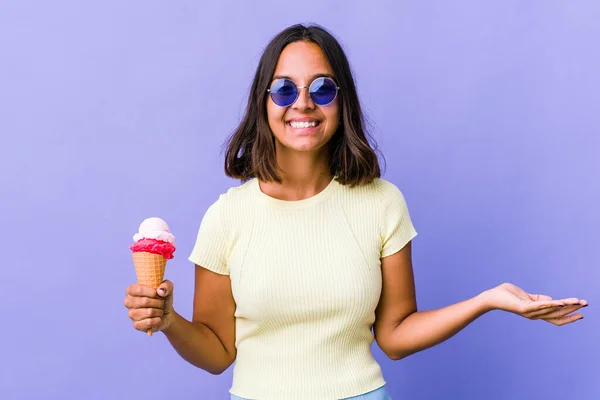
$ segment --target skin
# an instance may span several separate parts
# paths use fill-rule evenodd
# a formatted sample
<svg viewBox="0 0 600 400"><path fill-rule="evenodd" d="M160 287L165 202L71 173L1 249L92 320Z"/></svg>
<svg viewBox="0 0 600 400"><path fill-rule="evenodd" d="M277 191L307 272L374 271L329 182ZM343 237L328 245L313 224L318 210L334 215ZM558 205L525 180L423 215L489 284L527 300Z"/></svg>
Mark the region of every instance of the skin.
<svg viewBox="0 0 600 400"><path fill-rule="evenodd" d="M412 261L412 244L408 243L402 250L381 260L383 286L374 326L375 338L380 348L393 360L397 360L440 343L456 334L475 319L492 310L506 311L534 320L540 319L559 326L571 323L584 317L581 313L573 313L588 304L585 300L574 298L554 300L548 296L528 293L514 285L506 283L485 291L470 299L437 310L417 311ZM236 356L235 339L235 303L232 295L230 278L213 272L196 265L193 316L190 322L173 310L173 283L164 281L157 290L134 284L127 287L124 304L135 329L145 332L150 328L155 332L162 331L179 354L190 363L213 374L220 374L234 362ZM299 200L313 196L325 188L332 178L328 164L328 143L339 124L339 106L337 101L323 107L314 104L308 95L308 89L301 89L300 96L292 106L281 108L269 100L267 107L269 123L276 140L277 157L282 183L260 182L261 190L270 196L285 200ZM284 48L274 74L290 77L298 86L308 86L318 74L333 74L319 46L310 43L296 42ZM286 123L293 118L311 118L320 121L320 125L310 134L300 134Z"/></svg>
<svg viewBox="0 0 600 400"><path fill-rule="evenodd" d="M325 188L332 179L328 162L328 144L339 125L339 102L337 97L332 103L325 106L316 105L309 96L307 88L301 88L297 101L288 107L280 107L269 98L267 104L268 121L275 138L277 162L280 168L281 184L274 182L260 182L261 190L272 197L284 200L298 200L313 196ZM279 77L289 78L298 86L309 86L316 77L328 76L334 79L332 70L320 47L316 44L300 41L288 45L282 52L274 73L274 80ZM296 119L310 119L319 121L317 128L309 134L304 134L305 130L292 128L288 122Z"/></svg>
<svg viewBox="0 0 600 400"><path fill-rule="evenodd" d="M568 324L583 318L582 314L573 312L588 305L587 301L576 298L569 298L554 300L549 296L538 294L531 294L510 283L504 283L481 293L473 298L439 309L422 311L417 310L412 262L412 244L410 243L400 251L382 259L382 276L383 282L382 295L376 311L376 320L374 326L375 338L381 349L393 360L397 360L440 343L453 336L483 314L493 310L507 311L532 320L543 320L558 326Z"/></svg>

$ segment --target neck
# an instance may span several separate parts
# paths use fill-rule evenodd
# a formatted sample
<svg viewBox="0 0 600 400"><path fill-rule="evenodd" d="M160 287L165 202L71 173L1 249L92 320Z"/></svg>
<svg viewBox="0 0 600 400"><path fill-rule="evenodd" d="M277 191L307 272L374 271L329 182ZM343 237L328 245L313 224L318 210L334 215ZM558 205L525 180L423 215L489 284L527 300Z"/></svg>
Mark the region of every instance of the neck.
<svg viewBox="0 0 600 400"><path fill-rule="evenodd" d="M281 184L276 182L260 182L262 192L279 199L292 201L305 199L313 196L324 190L333 178L330 171L327 149L323 149L317 154L309 152L288 151L281 148L277 149L278 174L282 180Z"/></svg>

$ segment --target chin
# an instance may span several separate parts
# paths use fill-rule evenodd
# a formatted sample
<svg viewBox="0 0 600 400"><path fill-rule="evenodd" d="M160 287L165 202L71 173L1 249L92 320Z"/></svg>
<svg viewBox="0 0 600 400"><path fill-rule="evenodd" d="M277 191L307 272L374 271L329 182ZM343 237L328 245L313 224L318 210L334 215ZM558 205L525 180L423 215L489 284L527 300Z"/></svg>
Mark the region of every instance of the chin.
<svg viewBox="0 0 600 400"><path fill-rule="evenodd" d="M321 138L305 138L302 140L294 140L290 142L283 144L284 147L291 150L302 152L308 152L320 150L322 148L326 145L325 141L321 140Z"/></svg>

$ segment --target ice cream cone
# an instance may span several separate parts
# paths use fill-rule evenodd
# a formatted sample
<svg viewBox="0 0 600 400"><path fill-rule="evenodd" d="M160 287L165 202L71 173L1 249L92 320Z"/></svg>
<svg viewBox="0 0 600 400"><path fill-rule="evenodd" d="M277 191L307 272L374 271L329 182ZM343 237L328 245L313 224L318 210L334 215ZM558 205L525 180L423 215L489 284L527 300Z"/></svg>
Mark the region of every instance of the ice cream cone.
<svg viewBox="0 0 600 400"><path fill-rule="evenodd" d="M156 289L160 286L164 279L165 268L167 262L166 258L161 255L147 252L133 252L132 255L138 281L139 284ZM152 336L152 330L150 328L147 335Z"/></svg>

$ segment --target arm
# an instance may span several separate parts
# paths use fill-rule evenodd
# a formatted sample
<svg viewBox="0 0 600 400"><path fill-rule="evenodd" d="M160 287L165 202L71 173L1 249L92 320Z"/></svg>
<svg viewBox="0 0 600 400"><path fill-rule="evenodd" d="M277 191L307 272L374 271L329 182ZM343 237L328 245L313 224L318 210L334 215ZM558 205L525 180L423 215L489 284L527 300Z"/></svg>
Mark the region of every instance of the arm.
<svg viewBox="0 0 600 400"><path fill-rule="evenodd" d="M424 311L417 310L411 255L411 243L409 242L401 251L382 259L382 267L383 285L381 299L376 310L375 337L381 349L393 360L397 360L440 343L450 338L480 316L491 310L498 309L515 313L531 319L544 319L559 326L582 318L581 314L566 315L588 304L584 300L574 299L553 300L548 296L528 294L514 285L504 284L484 292L472 298L440 309Z"/></svg>
<svg viewBox="0 0 600 400"><path fill-rule="evenodd" d="M391 359L397 360L445 341L457 333L474 320L489 310L480 296L440 309L427 311L417 311L414 280L411 257L411 241L401 251L383 259L381 264L383 279L382 295L376 311L375 336L379 346Z"/></svg>
<svg viewBox="0 0 600 400"><path fill-rule="evenodd" d="M235 303L232 295L230 279L228 276L215 273L196 265L195 278L194 308L192 322L188 321L173 311L170 323L163 331L169 341L180 356L192 364L213 374L222 374L234 361L236 356L235 339Z"/></svg>

